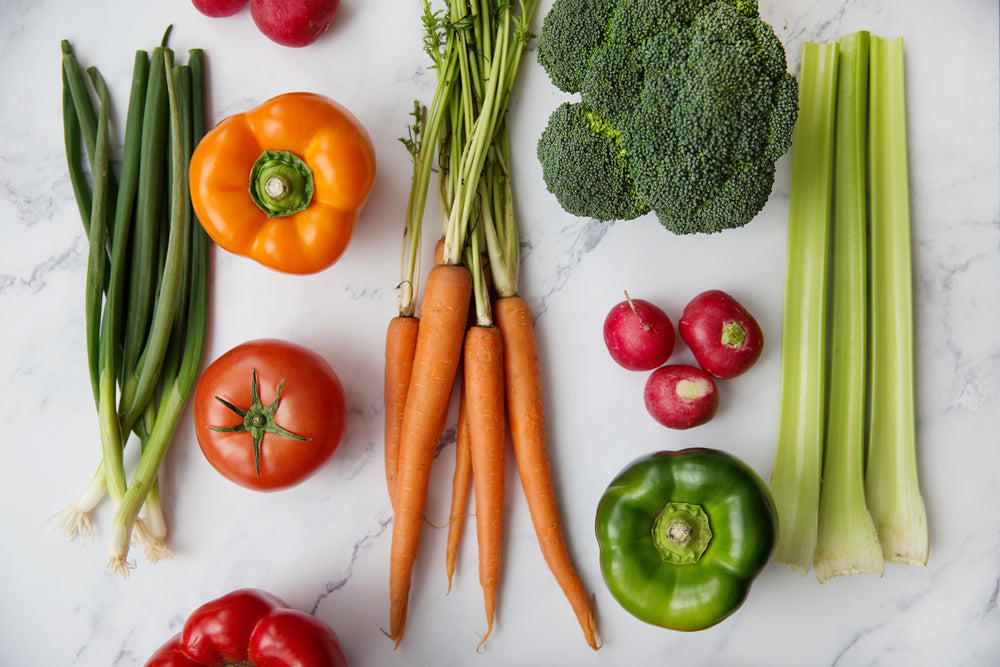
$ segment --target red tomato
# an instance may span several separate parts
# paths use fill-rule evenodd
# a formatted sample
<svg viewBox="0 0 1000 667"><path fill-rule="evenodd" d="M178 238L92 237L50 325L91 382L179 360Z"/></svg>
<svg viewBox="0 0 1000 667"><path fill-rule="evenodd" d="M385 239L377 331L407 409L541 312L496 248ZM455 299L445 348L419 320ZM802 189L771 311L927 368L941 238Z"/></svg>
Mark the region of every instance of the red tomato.
<svg viewBox="0 0 1000 667"><path fill-rule="evenodd" d="M268 491L287 488L301 482L315 472L337 449L344 433L345 413L344 393L338 376L323 357L300 345L277 339L260 339L241 344L218 358L208 367L199 380L194 399L194 420L199 446L210 464L226 478L249 489Z"/></svg>

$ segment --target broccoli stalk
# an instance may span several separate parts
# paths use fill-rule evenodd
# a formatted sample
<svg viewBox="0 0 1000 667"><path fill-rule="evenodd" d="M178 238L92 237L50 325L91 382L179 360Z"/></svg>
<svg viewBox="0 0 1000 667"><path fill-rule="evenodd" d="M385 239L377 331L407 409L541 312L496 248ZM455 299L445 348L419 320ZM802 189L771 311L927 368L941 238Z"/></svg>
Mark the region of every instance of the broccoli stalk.
<svg viewBox="0 0 1000 667"><path fill-rule="evenodd" d="M771 27L760 18L754 0L693 0L665 3L649 0L556 0L544 21L538 43L538 59L557 88L580 95L580 101L567 103L554 110L536 148L547 187L567 212L604 221L635 218L653 210L663 225L678 234L715 232L747 224L765 206L773 185L776 161L789 148L798 108L797 82L786 70L785 50Z"/></svg>

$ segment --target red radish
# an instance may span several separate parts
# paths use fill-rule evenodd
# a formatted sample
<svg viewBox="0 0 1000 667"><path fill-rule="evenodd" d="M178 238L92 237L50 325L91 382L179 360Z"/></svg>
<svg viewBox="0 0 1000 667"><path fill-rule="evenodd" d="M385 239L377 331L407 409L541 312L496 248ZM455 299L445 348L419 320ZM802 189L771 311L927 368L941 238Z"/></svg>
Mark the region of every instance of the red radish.
<svg viewBox="0 0 1000 667"><path fill-rule="evenodd" d="M698 295L685 307L678 325L680 336L691 350L699 365L710 375L719 379L733 378L745 372L754 365L761 354L763 346L763 335L757 322L749 312L730 295L720 290L709 290Z"/></svg>
<svg viewBox="0 0 1000 667"><path fill-rule="evenodd" d="M716 385L712 377L699 368L684 364L673 364L660 367L651 374L646 383L644 391L644 399L647 410L660 424L673 429L686 429L707 423L716 413L720 404Z"/></svg>
<svg viewBox="0 0 1000 667"><path fill-rule="evenodd" d="M207 16L212 17L226 17L236 14L248 4L249 0L193 0L193 4L198 11Z"/></svg>
<svg viewBox="0 0 1000 667"><path fill-rule="evenodd" d="M604 341L613 359L620 365L629 370L645 371L654 369L666 362L673 350L675 342L675 334L671 320L663 310L648 301L630 298L626 291L626 299L613 307L606 317L603 329Z"/></svg>
<svg viewBox="0 0 1000 667"><path fill-rule="evenodd" d="M259 30L274 42L288 47L303 47L316 41L330 26L339 7L340 0L250 0L251 15Z"/></svg>

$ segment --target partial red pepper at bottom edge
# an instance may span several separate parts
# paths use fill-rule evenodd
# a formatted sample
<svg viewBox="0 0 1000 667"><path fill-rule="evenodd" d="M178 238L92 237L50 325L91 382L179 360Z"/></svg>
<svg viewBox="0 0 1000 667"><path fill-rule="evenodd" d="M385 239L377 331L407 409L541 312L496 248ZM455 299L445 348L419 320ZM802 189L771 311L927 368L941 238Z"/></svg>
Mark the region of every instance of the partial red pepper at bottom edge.
<svg viewBox="0 0 1000 667"><path fill-rule="evenodd" d="M206 603L194 611L185 622L183 629L159 648L145 663L145 667L349 667L336 633L326 623L307 613L290 607L278 598L262 590L245 587Z"/></svg>

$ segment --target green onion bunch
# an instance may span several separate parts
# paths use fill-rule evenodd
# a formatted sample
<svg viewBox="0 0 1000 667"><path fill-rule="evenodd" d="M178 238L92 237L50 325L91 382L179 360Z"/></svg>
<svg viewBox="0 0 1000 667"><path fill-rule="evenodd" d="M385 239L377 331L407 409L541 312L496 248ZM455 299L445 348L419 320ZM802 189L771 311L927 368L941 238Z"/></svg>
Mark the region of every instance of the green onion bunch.
<svg viewBox="0 0 1000 667"><path fill-rule="evenodd" d="M158 470L197 378L204 349L208 316L209 240L191 209L187 175L190 155L206 129L205 58L201 49L190 49L187 64L176 64L173 50L166 46L169 29L158 47L135 52L119 170L112 169L111 102L106 83L96 66L83 71L68 41L62 41L63 124L69 175L89 245L85 290L85 330L88 367L99 424L102 459L85 493L57 516L68 537L91 537L90 515L107 493L115 512L108 547L110 569L126 576L134 564L127 559L132 541L142 545L150 562L170 556L164 541L167 532L158 490ZM130 481L124 467L125 446L134 439L142 450Z"/></svg>

